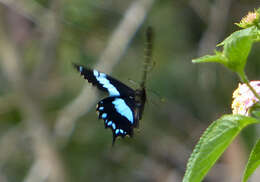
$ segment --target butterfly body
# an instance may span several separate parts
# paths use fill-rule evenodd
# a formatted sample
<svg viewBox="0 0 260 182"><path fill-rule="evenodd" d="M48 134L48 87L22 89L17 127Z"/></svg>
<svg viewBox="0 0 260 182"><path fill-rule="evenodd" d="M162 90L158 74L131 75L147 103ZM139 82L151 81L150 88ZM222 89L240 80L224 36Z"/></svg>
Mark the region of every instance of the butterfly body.
<svg viewBox="0 0 260 182"><path fill-rule="evenodd" d="M99 119L103 119L104 121L105 128L111 128L113 135L113 143L118 136L125 137L126 135L133 136L133 129L137 127L140 119L142 118L142 114L143 112L146 99L146 94L144 88L135 90L127 86L121 82L104 73L102 73L94 69L94 70L89 69L83 66L74 64L75 67L84 77L86 79L100 90L107 92L109 96L98 102L96 111L97 110L99 117Z"/></svg>

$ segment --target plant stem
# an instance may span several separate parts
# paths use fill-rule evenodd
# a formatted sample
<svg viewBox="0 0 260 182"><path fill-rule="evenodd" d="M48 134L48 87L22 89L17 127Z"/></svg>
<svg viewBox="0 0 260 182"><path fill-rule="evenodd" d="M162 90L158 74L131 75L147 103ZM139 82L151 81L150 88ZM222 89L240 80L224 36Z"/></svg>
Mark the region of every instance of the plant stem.
<svg viewBox="0 0 260 182"><path fill-rule="evenodd" d="M243 83L244 82L254 94L256 98L260 101L260 97L251 85L250 85L246 75L244 71L242 71L238 73Z"/></svg>

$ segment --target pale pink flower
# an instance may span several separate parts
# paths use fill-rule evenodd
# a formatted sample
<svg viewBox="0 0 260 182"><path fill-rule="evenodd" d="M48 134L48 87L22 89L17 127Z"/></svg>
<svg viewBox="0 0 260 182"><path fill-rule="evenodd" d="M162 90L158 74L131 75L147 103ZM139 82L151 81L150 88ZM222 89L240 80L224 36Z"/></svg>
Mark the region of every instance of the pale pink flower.
<svg viewBox="0 0 260 182"><path fill-rule="evenodd" d="M249 110L255 103L259 101L255 96L253 92L250 90L246 84L239 84L238 88L234 91L233 96L232 110L233 114L239 114L247 116L249 115ZM253 87L257 94L260 94L260 81L251 81L250 84Z"/></svg>

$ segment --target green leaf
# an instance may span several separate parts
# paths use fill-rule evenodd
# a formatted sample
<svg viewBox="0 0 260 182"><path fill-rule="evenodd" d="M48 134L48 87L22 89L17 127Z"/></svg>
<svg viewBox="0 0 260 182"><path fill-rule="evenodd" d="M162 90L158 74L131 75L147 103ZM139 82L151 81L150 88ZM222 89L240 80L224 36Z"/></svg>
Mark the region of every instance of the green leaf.
<svg viewBox="0 0 260 182"><path fill-rule="evenodd" d="M209 126L200 139L198 143L192 153L189 159L183 182L199 182L203 179L210 169L236 136L238 135L240 131L248 125L253 124L259 122L257 119L240 115L224 115L219 119L215 121Z"/></svg>
<svg viewBox="0 0 260 182"><path fill-rule="evenodd" d="M259 7L256 11L260 14L260 9Z"/></svg>
<svg viewBox="0 0 260 182"><path fill-rule="evenodd" d="M253 173L257 168L260 164L260 141L259 139L253 148L248 161L246 168L244 173L243 182L246 182Z"/></svg>
<svg viewBox="0 0 260 182"><path fill-rule="evenodd" d="M217 51L215 55L209 55L196 59L193 60L194 63L209 62L217 62L223 64L230 69L235 72L240 73L244 71L244 68L246 64L247 58L249 54L252 47L253 42L258 41L260 40L260 31L254 26L252 27L237 31L233 33L222 42L216 46L223 46L223 50L222 52L218 52Z"/></svg>
<svg viewBox="0 0 260 182"><path fill-rule="evenodd" d="M213 55L208 55L195 59L192 60L193 63L197 63L210 62L215 62L224 64L228 61L226 59L222 54L222 53L216 51L215 53L217 54Z"/></svg>
<svg viewBox="0 0 260 182"><path fill-rule="evenodd" d="M255 103L250 109L249 107L249 111L250 115L258 119L260 119L260 102Z"/></svg>
<svg viewBox="0 0 260 182"><path fill-rule="evenodd" d="M253 43L253 40L251 36L240 36L233 39L233 40L228 43L225 44L224 47L223 53L228 60L227 66L233 71L238 72L239 72L243 71L250 51Z"/></svg>
<svg viewBox="0 0 260 182"><path fill-rule="evenodd" d="M228 44L232 42L233 40L238 39L245 37L252 37L252 39L256 40L259 35L259 33L256 27L252 27L248 28L237 31L234 32L223 41L216 46L225 46L223 45Z"/></svg>

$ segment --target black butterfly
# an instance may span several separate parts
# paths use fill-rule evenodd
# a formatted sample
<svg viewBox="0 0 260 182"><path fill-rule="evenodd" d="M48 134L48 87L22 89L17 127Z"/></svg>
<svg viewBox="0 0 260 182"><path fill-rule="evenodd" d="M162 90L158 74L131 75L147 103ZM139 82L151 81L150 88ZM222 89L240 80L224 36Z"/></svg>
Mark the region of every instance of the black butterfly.
<svg viewBox="0 0 260 182"><path fill-rule="evenodd" d="M151 28L147 28L147 40L148 44L145 68L141 85L141 89L134 90L121 82L104 73L102 73L94 69L89 69L81 65L74 64L74 66L84 77L86 79L100 90L107 92L109 96L98 102L96 110L99 112L99 119L104 119L105 128L111 128L113 133L113 145L117 136L125 137L126 135L133 136L133 129L138 127L139 120L141 120L146 100L145 82L147 73L147 65L150 60L151 54L151 44L152 32Z"/></svg>

